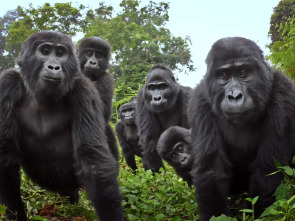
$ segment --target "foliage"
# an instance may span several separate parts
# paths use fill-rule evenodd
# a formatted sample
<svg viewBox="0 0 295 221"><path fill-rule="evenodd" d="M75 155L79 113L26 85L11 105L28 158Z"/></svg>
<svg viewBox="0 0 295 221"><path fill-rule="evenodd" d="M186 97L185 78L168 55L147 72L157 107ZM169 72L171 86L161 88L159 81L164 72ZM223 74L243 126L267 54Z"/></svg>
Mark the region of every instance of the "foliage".
<svg viewBox="0 0 295 221"><path fill-rule="evenodd" d="M15 21L18 17L18 11L16 10L12 10L7 12L6 13L3 17L0 17L0 72L3 70L14 67L14 63L15 55L14 57L15 52L13 50L11 53L7 53L7 51L5 51L6 42L6 38L8 35L9 29L13 21Z"/></svg>
<svg viewBox="0 0 295 221"><path fill-rule="evenodd" d="M187 183L177 176L171 167L169 166L165 172L162 168L160 173L155 173L154 176L150 170L146 171L142 168L139 168L135 174L128 168L121 171L119 178L120 179L121 191L124 197L123 204L128 220L149 220L153 221L160 220L198 220L199 218L196 212L197 210L197 205L195 202L193 190L188 187Z"/></svg>
<svg viewBox="0 0 295 221"><path fill-rule="evenodd" d="M261 216L261 217L265 217L267 218L262 220L277 221L290 221L295 220L295 169L290 167L291 166L282 166L278 160L274 159L276 166L278 169L278 171L274 173L281 172L284 176L284 183L278 186L278 187L275 193L276 198L276 202L265 210L265 211ZM293 157L292 163L295 164L295 157Z"/></svg>
<svg viewBox="0 0 295 221"><path fill-rule="evenodd" d="M175 221L186 220L195 221L200 219L198 212L198 207L195 201L194 192L193 188L188 187L187 183L177 176L172 167L165 163L165 170L161 169L160 173L153 174L150 170L144 171L140 157L136 157L137 164L139 167L135 173L129 168L121 155L120 158L120 173L118 178L121 192L123 196L123 206L127 220L132 221L148 220L153 221L164 220ZM21 189L22 195L28 209L28 216L30 220L46 220L51 219L84 221L91 220L97 220L94 210L87 196L86 192L82 189L79 191L80 199L78 204L74 205L70 204L68 197L63 197L56 193L47 191L37 186L22 172L21 177L22 182ZM222 215L218 217L212 217L209 221L235 221L239 220L248 221L290 221L295 220L295 169L288 166L283 166L276 160L274 161L279 171L272 173L274 174L279 172L284 174L284 181L277 189L275 193L276 198L276 202L268 208L264 212L258 220L254 218L255 203L260 199L257 197L243 199L244 195L240 196L241 200L250 202L253 208L238 209L240 212L233 217ZM0 220L3 220L4 216L5 206L0 205ZM245 206L242 202L238 200L240 205ZM292 163L295 164L295 156Z"/></svg>
<svg viewBox="0 0 295 221"><path fill-rule="evenodd" d="M288 19L288 18L293 16L295 13L295 0L281 0L278 5L274 8L274 11L271 17L270 26L269 35L271 38L272 44L276 42L277 41L281 41L284 39L285 35L285 33L281 30L280 29L280 25L281 23L285 23Z"/></svg>
<svg viewBox="0 0 295 221"><path fill-rule="evenodd" d="M21 49L21 44L32 34L44 30L55 30L61 32L70 36L75 36L77 32L81 31L84 23L83 17L81 13L85 8L82 4L77 8L71 6L71 3L55 3L52 7L49 3L45 3L43 6L39 6L35 9L32 5L27 9L18 6L16 10L8 12L3 18L0 18L0 29L2 26L2 38L0 38L0 49L4 50L5 58L7 59L2 63L6 65L2 67L0 65L0 70L4 70L8 67L14 67L14 61ZM5 44L5 48L1 47Z"/></svg>
<svg viewBox="0 0 295 221"><path fill-rule="evenodd" d="M119 117L118 110L121 105L130 101L131 98L137 96L138 90L133 90L131 87L127 86L126 88L126 84L125 82L116 86L115 90L114 94L115 94L114 100L112 104L113 105L113 109L112 122L116 123L119 119ZM124 95L124 97L121 96Z"/></svg>
<svg viewBox="0 0 295 221"><path fill-rule="evenodd" d="M285 23L280 25L280 30L284 36L282 41L277 41L273 44L269 46L270 48L270 54L268 57L278 70L285 72L293 81L295 78L295 17L294 19L293 17L288 19Z"/></svg>
<svg viewBox="0 0 295 221"><path fill-rule="evenodd" d="M0 204L0 220L3 220L5 216L5 214L7 207L3 205Z"/></svg>
<svg viewBox="0 0 295 221"><path fill-rule="evenodd" d="M282 166L278 160L274 159L274 162L278 170L270 175L270 176L277 173L282 173L284 176L284 180L277 188L275 192L276 201L272 205L265 209L265 210L261 215L259 219L254 219L254 213L255 203L259 200L258 197L252 198L246 198L246 200L250 201L253 209L245 209L239 210L243 212L243 216L242 220L245 221L291 221L295 220L295 169L289 166ZM209 220L211 221L234 221L237 219L223 215L222 216ZM292 162L293 166L295 163L295 157L294 155ZM250 216L246 216L245 212L253 215Z"/></svg>
<svg viewBox="0 0 295 221"><path fill-rule="evenodd" d="M197 205L194 198L194 191L180 178L176 175L172 167L166 164L166 171L162 170L160 174L152 175L152 171L145 171L141 166L135 174L122 159L121 155L121 162L119 178L120 189L123 196L123 206L128 221L137 220L149 220L153 221L160 220L168 220L173 221L188 220L192 221L200 219L197 213ZM26 203L28 210L27 214L30 220L43 220L59 218L61 220L97 220L94 210L84 190L79 190L80 198L79 203L75 205L70 204L68 197L63 197L56 193L47 191L37 186L22 172L21 178L22 182L21 190L23 198ZM4 214L4 207L0 205L0 219ZM142 165L139 157L136 157L137 165Z"/></svg>
<svg viewBox="0 0 295 221"><path fill-rule="evenodd" d="M190 71L194 69L191 58L189 47L191 43L189 37L184 38L178 37L174 37L169 30L164 27L169 18L168 12L169 4L164 2L156 3L151 1L147 6L140 7L140 1L134 0L123 0L120 5L122 11L112 18L113 11L113 7L108 7L101 3L100 7L103 15L92 13L88 20L89 24L84 29L86 36L99 36L105 39L111 44L114 57L112 64L111 73L113 73L116 80L116 85L122 85L122 83L127 82L126 86L134 90L138 90L138 85L144 84L145 77L152 64L160 63L164 63L174 70L183 71L184 69ZM127 88L121 91L126 92Z"/></svg>

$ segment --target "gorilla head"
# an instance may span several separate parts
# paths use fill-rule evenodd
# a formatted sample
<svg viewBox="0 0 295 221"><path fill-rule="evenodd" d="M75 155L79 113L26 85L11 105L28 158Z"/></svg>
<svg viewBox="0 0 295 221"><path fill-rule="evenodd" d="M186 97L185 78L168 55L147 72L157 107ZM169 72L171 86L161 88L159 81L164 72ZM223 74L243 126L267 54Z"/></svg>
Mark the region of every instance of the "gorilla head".
<svg viewBox="0 0 295 221"><path fill-rule="evenodd" d="M17 60L17 63L21 68L24 78L24 82L28 89L39 99L44 99L42 98L57 100L64 96L70 89L72 85L74 77L77 76L79 71L77 59L73 52L73 45L71 39L67 36L58 32L50 31L43 31L30 36L24 44L23 44L21 53Z"/></svg>
<svg viewBox="0 0 295 221"><path fill-rule="evenodd" d="M136 104L133 100L133 102L127 103L124 104L120 106L119 111L119 116L121 121L126 125L130 125L135 124L136 105Z"/></svg>
<svg viewBox="0 0 295 221"><path fill-rule="evenodd" d="M208 99L211 103L215 112L218 113L222 113L222 115L228 122L240 124L256 121L264 110L269 93L273 76L269 73L269 68L265 62L260 49L256 44L244 38L238 37L233 38L226 38L218 40L213 46L206 59L207 67L207 72L205 76L205 80L209 89L211 90L207 90L208 94Z"/></svg>
<svg viewBox="0 0 295 221"><path fill-rule="evenodd" d="M191 167L192 163L191 148L191 136L189 130L178 126L173 126L168 129L162 133L159 139L157 147L159 153L162 158L175 168L184 168Z"/></svg>
<svg viewBox="0 0 295 221"><path fill-rule="evenodd" d="M88 37L83 39L79 45L78 50L78 57L80 61L81 70L82 70L85 75L91 79L92 79L99 76L100 75L104 74L107 69L109 68L109 64L111 53L111 47L109 43L103 39L98 37Z"/></svg>
<svg viewBox="0 0 295 221"><path fill-rule="evenodd" d="M179 87L175 80L174 76L171 70L167 66L158 64L154 66L149 72L146 79L145 90L144 88L145 94L145 104L148 109L153 112L159 113L167 111L174 107L176 101L178 97Z"/></svg>

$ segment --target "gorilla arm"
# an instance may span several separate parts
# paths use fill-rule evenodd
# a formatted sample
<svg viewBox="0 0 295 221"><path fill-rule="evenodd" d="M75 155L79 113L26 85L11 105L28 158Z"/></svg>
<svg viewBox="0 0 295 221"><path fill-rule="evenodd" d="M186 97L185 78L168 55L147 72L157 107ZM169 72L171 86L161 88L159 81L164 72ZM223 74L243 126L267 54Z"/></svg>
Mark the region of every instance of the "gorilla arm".
<svg viewBox="0 0 295 221"><path fill-rule="evenodd" d="M224 175L227 168L228 163L219 152L222 148L223 143L218 130L215 117L210 105L207 101L203 92L204 82L201 83L192 95L191 101L195 101L189 103L188 111L189 117L189 121L193 123L192 128L192 134L197 134L196 138L192 140L192 147L194 159L193 165L191 173L193 177L193 183L198 190L197 201L202 203L199 204L201 215L203 220L209 220L213 214L219 215L221 211L227 213L228 209L227 202L227 195L229 191L229 179ZM207 217L208 214L212 214Z"/></svg>
<svg viewBox="0 0 295 221"><path fill-rule="evenodd" d="M84 181L84 185L87 189L89 197L93 203L96 210L99 215L101 220L124 220L117 178L118 172L118 163L112 156L108 147L105 132L104 122L102 115L103 114L102 105L98 92L92 84L89 84L89 80L84 77L80 77L75 80L73 92L72 93L72 117L74 153L79 170L79 176L81 176ZM99 189L104 191L96 191Z"/></svg>
<svg viewBox="0 0 295 221"><path fill-rule="evenodd" d="M128 165L134 170L138 169L137 168L134 154L132 148L133 147L130 147L126 139L126 136L124 136L125 132L125 127L124 123L120 120L116 125L116 132L120 145L122 149L122 152L126 160L127 164Z"/></svg>
<svg viewBox="0 0 295 221"><path fill-rule="evenodd" d="M1 74L0 79L0 190L0 203L5 205L8 207L7 214L7 218L12 219L16 217L12 214L16 211L18 211L17 218L20 220L26 220L26 216L20 194L20 176L19 172L20 168L19 164L20 154L17 145L14 141L17 133L17 128L15 118L15 113L12 111L15 107L22 96L24 87L21 82L21 78L20 73L15 70L7 70Z"/></svg>
<svg viewBox="0 0 295 221"><path fill-rule="evenodd" d="M145 106L143 94L143 89L141 89L138 94L138 98L136 120L137 127L140 135L139 145L143 147L143 158L142 156L144 167L147 169L152 169L153 172L159 172L160 167L164 167L162 161L157 152L157 143L160 136L162 132L161 127L159 123L155 118L155 117Z"/></svg>

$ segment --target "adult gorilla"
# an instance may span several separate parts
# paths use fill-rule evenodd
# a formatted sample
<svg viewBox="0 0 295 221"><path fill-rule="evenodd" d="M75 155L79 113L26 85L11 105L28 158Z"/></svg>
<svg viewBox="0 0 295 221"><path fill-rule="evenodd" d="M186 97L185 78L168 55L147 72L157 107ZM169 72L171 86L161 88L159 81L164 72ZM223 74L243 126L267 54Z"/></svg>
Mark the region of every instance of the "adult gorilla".
<svg viewBox="0 0 295 221"><path fill-rule="evenodd" d="M105 122L103 116L102 104L99 94L91 82L80 74L77 59L74 54L72 41L68 36L50 30L31 35L24 44L17 62L21 71L13 70L6 71L0 75L0 203L8 207L6 214L7 220L16 219L20 221L27 220L20 193L20 165L27 175L38 184L50 190L57 191L64 195L69 195L72 203L78 202L78 190L81 185L85 187L98 215L101 220L124 220L117 179L118 171L118 164L109 151L105 135Z"/></svg>
<svg viewBox="0 0 295 221"><path fill-rule="evenodd" d="M206 59L207 67L207 72L203 80L195 90L191 98L188 110L190 122L192 126L192 139L194 155L193 176L193 182L196 187L197 199L201 214L202 220L209 220L212 215L228 214L228 198L229 194L243 190L248 190L250 197L260 196L255 206L255 211L259 214L274 201L273 193L280 183L282 178L280 174L266 176L276 170L273 160L274 157L284 165L289 165L295 152L295 92L293 84L283 74L273 71L265 62L262 52L254 42L244 38L236 37L220 39L214 44Z"/></svg>
<svg viewBox="0 0 295 221"><path fill-rule="evenodd" d="M128 166L135 170L137 169L137 167L135 159L135 155L142 157L142 151L140 145L138 144L139 140L139 136L137 128L135 121L136 113L136 98L133 97L130 102L124 104L120 106L119 110L119 114L120 120L117 122L116 127L116 132L120 145L121 146L123 155L125 158Z"/></svg>
<svg viewBox="0 0 295 221"><path fill-rule="evenodd" d="M98 37L87 37L82 40L79 45L77 52L80 63L80 66L83 74L89 78L90 80L94 82L95 86L99 93L103 102L103 109L104 117L107 123L106 130L106 134L108 142L109 147L112 153L117 160L119 160L119 152L116 141L116 138L112 128L108 123L110 120L112 112L112 103L114 88L114 80L112 76L108 73L109 63L111 55L111 47L109 43L103 39Z"/></svg>
<svg viewBox="0 0 295 221"><path fill-rule="evenodd" d="M192 90L191 88L182 86L177 83L171 70L165 65L157 64L149 72L146 78L146 82L139 92L138 97L136 121L140 136L139 144L143 147L143 162L145 169L150 169L154 172L158 172L163 165L162 161L157 152L157 142L162 132L171 126L180 126L188 129L188 125L186 112L188 100Z"/></svg>
<svg viewBox="0 0 295 221"><path fill-rule="evenodd" d="M192 177L190 174L192 167L193 161L191 143L191 135L190 130L177 126L172 126L163 132L160 137L157 146L158 151L159 155L173 167L177 174L183 178L187 182L190 187L192 184Z"/></svg>

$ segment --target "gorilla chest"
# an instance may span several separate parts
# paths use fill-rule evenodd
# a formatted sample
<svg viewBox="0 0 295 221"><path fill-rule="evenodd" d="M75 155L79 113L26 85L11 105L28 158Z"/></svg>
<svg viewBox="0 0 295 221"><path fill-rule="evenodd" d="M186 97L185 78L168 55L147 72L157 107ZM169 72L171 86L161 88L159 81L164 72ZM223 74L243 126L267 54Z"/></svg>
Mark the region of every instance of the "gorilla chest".
<svg viewBox="0 0 295 221"><path fill-rule="evenodd" d="M255 159L258 149L259 149L260 139L262 135L256 130L252 130L248 128L238 128L236 127L232 128L228 127L226 131L223 132L225 143L225 151L231 161L235 163L244 163L247 165Z"/></svg>
<svg viewBox="0 0 295 221"><path fill-rule="evenodd" d="M20 110L18 114L19 130L19 139L20 146L25 155L26 151L27 153L33 152L38 155L38 157L44 156L48 156L47 154L60 156L70 154L72 148L70 119L70 115L69 108L61 103L53 105L40 104L40 103L33 99L26 99L21 105Z"/></svg>
<svg viewBox="0 0 295 221"><path fill-rule="evenodd" d="M127 141L132 142L136 142L137 144L137 140L138 142L139 136L138 131L136 127L129 126L125 126L125 134Z"/></svg>

